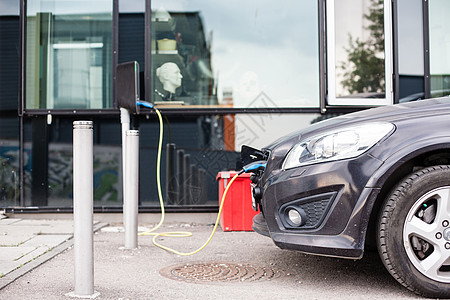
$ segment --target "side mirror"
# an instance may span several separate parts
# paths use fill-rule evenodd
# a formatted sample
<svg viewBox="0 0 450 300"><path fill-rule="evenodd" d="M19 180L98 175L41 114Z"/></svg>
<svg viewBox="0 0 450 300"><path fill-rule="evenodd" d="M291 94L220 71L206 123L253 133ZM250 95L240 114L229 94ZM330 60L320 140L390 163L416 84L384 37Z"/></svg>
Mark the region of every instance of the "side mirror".
<svg viewBox="0 0 450 300"><path fill-rule="evenodd" d="M116 69L116 95L117 103L119 107L126 108L130 113L135 114L139 114L139 107L136 102L140 99L139 70L139 65L137 61L132 61L119 64Z"/></svg>

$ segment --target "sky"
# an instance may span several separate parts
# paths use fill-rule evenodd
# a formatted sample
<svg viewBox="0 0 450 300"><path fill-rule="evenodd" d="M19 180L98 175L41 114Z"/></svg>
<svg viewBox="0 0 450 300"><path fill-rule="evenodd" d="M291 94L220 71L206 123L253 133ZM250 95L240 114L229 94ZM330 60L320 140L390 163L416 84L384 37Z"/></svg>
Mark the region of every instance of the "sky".
<svg viewBox="0 0 450 300"><path fill-rule="evenodd" d="M60 15L67 14L78 14L107 13L112 13L112 0L76 0L78 1L70 0L29 0L27 3L27 14L28 16L37 14L35 12L50 12L54 14Z"/></svg>
<svg viewBox="0 0 450 300"><path fill-rule="evenodd" d="M20 6L18 0L0 0L0 15L19 15Z"/></svg>

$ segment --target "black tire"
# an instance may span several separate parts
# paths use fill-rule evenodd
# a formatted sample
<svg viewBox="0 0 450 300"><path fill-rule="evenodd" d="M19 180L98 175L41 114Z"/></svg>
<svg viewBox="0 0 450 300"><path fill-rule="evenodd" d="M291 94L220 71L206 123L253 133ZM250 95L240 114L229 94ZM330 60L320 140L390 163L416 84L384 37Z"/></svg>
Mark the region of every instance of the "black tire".
<svg viewBox="0 0 450 300"><path fill-rule="evenodd" d="M422 296L438 298L450 298L450 264L450 248L450 227L448 223L450 216L444 205L449 206L449 200L444 191L450 195L450 166L445 165L424 168L411 174L400 182L393 190L382 206L378 222L377 235L377 245L380 256L386 268L395 279L408 289ZM446 263L441 261L447 257ZM427 265L433 265L428 270ZM436 263L430 264L437 258Z"/></svg>

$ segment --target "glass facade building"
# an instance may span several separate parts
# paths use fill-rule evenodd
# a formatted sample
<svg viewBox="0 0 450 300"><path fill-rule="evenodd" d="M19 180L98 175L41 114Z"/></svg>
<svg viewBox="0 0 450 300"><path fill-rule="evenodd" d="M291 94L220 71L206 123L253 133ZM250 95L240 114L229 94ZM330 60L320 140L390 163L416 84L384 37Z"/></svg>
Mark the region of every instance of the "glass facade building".
<svg viewBox="0 0 450 300"><path fill-rule="evenodd" d="M446 17L450 12L450 4L445 0L342 0L274 1L138 0L0 0L0 208L47 211L72 210L72 123L76 120L94 120L94 203L96 211L118 211L122 209L121 130L116 95L116 66L122 62L137 61L139 65L140 97L155 104L164 116L164 144L162 173L164 194L169 210L216 210L218 205L218 186L215 175L220 171L237 169L240 147L246 144L260 149L280 137L326 118L371 107L450 95L450 23ZM154 113L144 109L132 118L133 127L140 130L140 209L151 211L159 207L156 186L156 158L159 129Z"/></svg>

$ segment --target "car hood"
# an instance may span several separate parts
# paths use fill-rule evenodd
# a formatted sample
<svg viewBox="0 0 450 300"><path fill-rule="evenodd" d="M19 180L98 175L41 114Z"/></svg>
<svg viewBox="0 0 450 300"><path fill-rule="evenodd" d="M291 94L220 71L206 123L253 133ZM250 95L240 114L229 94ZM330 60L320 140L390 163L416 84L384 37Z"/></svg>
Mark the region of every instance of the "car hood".
<svg viewBox="0 0 450 300"><path fill-rule="evenodd" d="M292 133L276 141L265 148L269 150L275 148L279 145L289 140L297 140L311 135L315 135L333 128L350 126L355 123L383 121L394 123L401 120L406 119L420 118L425 116L443 114L450 114L450 97L445 97L441 98L438 98L413 102L379 107L348 114L325 120L314 124L304 129Z"/></svg>

